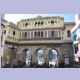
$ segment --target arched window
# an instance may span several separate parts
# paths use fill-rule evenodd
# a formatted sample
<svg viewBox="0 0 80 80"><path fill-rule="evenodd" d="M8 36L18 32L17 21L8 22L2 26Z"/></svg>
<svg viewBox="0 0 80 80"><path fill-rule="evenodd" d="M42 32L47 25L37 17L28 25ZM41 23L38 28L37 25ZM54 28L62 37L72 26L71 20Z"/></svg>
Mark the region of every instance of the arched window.
<svg viewBox="0 0 80 80"><path fill-rule="evenodd" d="M26 60L31 60L31 54L30 50L26 50L25 54Z"/></svg>
<svg viewBox="0 0 80 80"><path fill-rule="evenodd" d="M51 51L50 49L49 58L49 67L50 65L55 67L56 66L58 61L57 52L56 50L52 49Z"/></svg>
<svg viewBox="0 0 80 80"><path fill-rule="evenodd" d="M57 51L53 49L53 50L50 51L49 56L49 60L52 61L56 61L57 59Z"/></svg>
<svg viewBox="0 0 80 80"><path fill-rule="evenodd" d="M67 30L67 37L71 37L71 35L70 30Z"/></svg>
<svg viewBox="0 0 80 80"><path fill-rule="evenodd" d="M42 25L45 23L42 21L41 24Z"/></svg>
<svg viewBox="0 0 80 80"><path fill-rule="evenodd" d="M13 35L15 35L15 31L13 31Z"/></svg>
<svg viewBox="0 0 80 80"><path fill-rule="evenodd" d="M37 22L35 22L35 27L37 24Z"/></svg>
<svg viewBox="0 0 80 80"><path fill-rule="evenodd" d="M40 49L37 51L37 56L36 54L37 58L38 64L40 64L44 63L45 59L44 51Z"/></svg>
<svg viewBox="0 0 80 80"><path fill-rule="evenodd" d="M25 61L27 66L30 66L31 58L31 54L30 50L26 50L25 53Z"/></svg>
<svg viewBox="0 0 80 80"><path fill-rule="evenodd" d="M38 25L40 25L40 22L38 22Z"/></svg>
<svg viewBox="0 0 80 80"><path fill-rule="evenodd" d="M28 23L26 23L25 26L28 26Z"/></svg>
<svg viewBox="0 0 80 80"><path fill-rule="evenodd" d="M52 19L51 24L54 24L54 21Z"/></svg>

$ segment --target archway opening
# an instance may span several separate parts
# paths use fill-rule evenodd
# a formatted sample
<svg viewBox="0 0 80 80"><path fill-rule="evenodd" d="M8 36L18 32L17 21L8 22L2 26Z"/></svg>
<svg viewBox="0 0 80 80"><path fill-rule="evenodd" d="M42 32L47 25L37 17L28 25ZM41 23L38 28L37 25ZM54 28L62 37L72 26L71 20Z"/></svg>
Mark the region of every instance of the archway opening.
<svg viewBox="0 0 80 80"><path fill-rule="evenodd" d="M37 64L41 66L44 65L45 61L45 58L44 51L40 49L37 51L36 58L37 56Z"/></svg>
<svg viewBox="0 0 80 80"><path fill-rule="evenodd" d="M49 56L49 67L57 67L58 65L58 60L57 51L53 49L51 51L50 49Z"/></svg>
<svg viewBox="0 0 80 80"><path fill-rule="evenodd" d="M31 64L31 58L32 58L30 50L26 50L25 53L25 60L26 66L30 66Z"/></svg>

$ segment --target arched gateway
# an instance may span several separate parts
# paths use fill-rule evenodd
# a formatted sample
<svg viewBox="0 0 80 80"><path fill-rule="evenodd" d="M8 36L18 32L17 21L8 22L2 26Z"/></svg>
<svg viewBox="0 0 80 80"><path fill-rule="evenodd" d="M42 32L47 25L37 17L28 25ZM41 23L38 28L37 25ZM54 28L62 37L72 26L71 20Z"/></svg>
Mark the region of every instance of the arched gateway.
<svg viewBox="0 0 80 80"><path fill-rule="evenodd" d="M45 64L46 62L46 58L45 60L46 56L45 54L46 54L44 50L42 49L37 49L36 52L35 57L34 57L36 61L35 63L34 61L34 65L35 67L37 63L38 66L45 66L43 65L47 66ZM48 58L48 64L49 62L48 66L51 67L58 67L58 53L55 49L51 49L48 54L47 56ZM33 58L32 55L31 51L28 49L26 49L25 52L25 62L27 67L28 65L28 68L31 64L32 61L33 63L32 58Z"/></svg>
<svg viewBox="0 0 80 80"><path fill-rule="evenodd" d="M32 55L31 57L31 53L30 50L26 49L28 50L25 50L25 60L26 66L30 66Z"/></svg>
<svg viewBox="0 0 80 80"><path fill-rule="evenodd" d="M49 51L49 67L58 67L58 54L56 50L54 49L53 49Z"/></svg>
<svg viewBox="0 0 80 80"><path fill-rule="evenodd" d="M38 49L36 52L36 54L37 64L41 66L45 63L45 55L43 50L42 49Z"/></svg>

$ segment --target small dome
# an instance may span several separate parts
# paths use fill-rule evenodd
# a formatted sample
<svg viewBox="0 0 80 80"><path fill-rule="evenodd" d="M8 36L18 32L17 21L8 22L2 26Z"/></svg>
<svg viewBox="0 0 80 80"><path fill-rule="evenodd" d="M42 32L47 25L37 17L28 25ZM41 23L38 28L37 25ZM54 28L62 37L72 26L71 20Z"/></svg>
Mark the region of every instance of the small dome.
<svg viewBox="0 0 80 80"><path fill-rule="evenodd" d="M37 15L37 18L41 18L43 17L39 15L38 17Z"/></svg>

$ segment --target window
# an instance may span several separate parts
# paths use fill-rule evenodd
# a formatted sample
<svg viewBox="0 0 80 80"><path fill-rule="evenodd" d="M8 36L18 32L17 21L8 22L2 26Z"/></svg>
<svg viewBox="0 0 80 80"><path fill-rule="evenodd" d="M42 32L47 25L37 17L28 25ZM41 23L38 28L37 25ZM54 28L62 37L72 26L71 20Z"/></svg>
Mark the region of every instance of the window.
<svg viewBox="0 0 80 80"><path fill-rule="evenodd" d="M67 37L71 37L71 34L69 29L67 32Z"/></svg>
<svg viewBox="0 0 80 80"><path fill-rule="evenodd" d="M13 31L13 35L15 35L15 31Z"/></svg>
<svg viewBox="0 0 80 80"><path fill-rule="evenodd" d="M40 31L38 31L38 37L40 37Z"/></svg>
<svg viewBox="0 0 80 80"><path fill-rule="evenodd" d="M35 27L37 24L37 22L35 22Z"/></svg>
<svg viewBox="0 0 80 80"><path fill-rule="evenodd" d="M28 23L26 23L25 26L28 26Z"/></svg>
<svg viewBox="0 0 80 80"><path fill-rule="evenodd" d="M59 31L58 30L54 30L54 38L58 38L59 35Z"/></svg>
<svg viewBox="0 0 80 80"><path fill-rule="evenodd" d="M25 37L27 37L27 32L25 32Z"/></svg>
<svg viewBox="0 0 80 80"><path fill-rule="evenodd" d="M4 34L6 34L6 30L4 30Z"/></svg>
<svg viewBox="0 0 80 80"><path fill-rule="evenodd" d="M25 53L26 60L31 60L31 54L30 50L26 50Z"/></svg>
<svg viewBox="0 0 80 80"><path fill-rule="evenodd" d="M54 31L52 31L51 34L52 37L54 37Z"/></svg>
<svg viewBox="0 0 80 80"><path fill-rule="evenodd" d="M44 24L42 20L41 25L43 25Z"/></svg>
<svg viewBox="0 0 80 80"><path fill-rule="evenodd" d="M54 24L54 21L52 19L51 24Z"/></svg>
<svg viewBox="0 0 80 80"><path fill-rule="evenodd" d="M38 36L37 35L37 32L34 32L34 37Z"/></svg>
<svg viewBox="0 0 80 80"><path fill-rule="evenodd" d="M50 49L49 56L49 67L58 67L58 56L57 58L58 54L57 51L53 49L51 51Z"/></svg>
<svg viewBox="0 0 80 80"><path fill-rule="evenodd" d="M43 31L41 31L41 37L43 37Z"/></svg>
<svg viewBox="0 0 80 80"><path fill-rule="evenodd" d="M50 49L49 57L49 61L54 62L58 61L57 60L57 51L53 49L51 51Z"/></svg>
<svg viewBox="0 0 80 80"><path fill-rule="evenodd" d="M38 22L38 25L40 25L40 22Z"/></svg>
<svg viewBox="0 0 80 80"><path fill-rule="evenodd" d="M25 60L26 66L30 66L32 57L31 54L30 50L26 50L25 53Z"/></svg>
<svg viewBox="0 0 80 80"><path fill-rule="evenodd" d="M37 56L38 65L41 61L42 62L44 63L45 59L44 51L40 49L37 51L36 58Z"/></svg>

